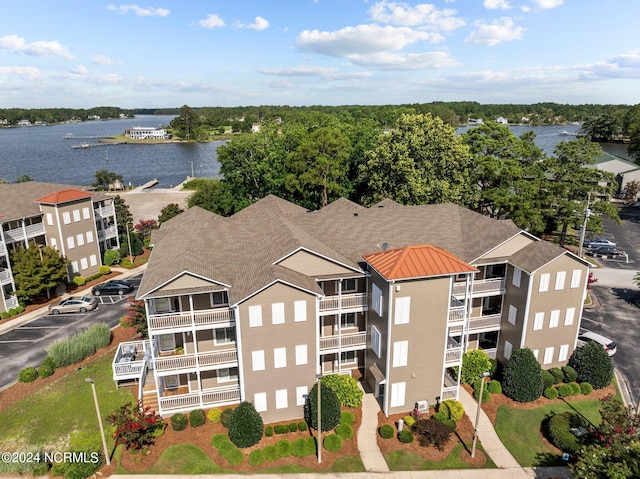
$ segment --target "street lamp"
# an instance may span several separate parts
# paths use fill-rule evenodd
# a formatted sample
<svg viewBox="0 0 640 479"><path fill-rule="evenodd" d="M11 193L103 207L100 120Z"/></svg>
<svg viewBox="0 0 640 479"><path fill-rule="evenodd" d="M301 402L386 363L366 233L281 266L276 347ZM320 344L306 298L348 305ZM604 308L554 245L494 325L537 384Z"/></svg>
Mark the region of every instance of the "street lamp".
<svg viewBox="0 0 640 479"><path fill-rule="evenodd" d="M317 420L317 424L318 456L318 463L320 464L322 461L322 441L321 418L321 382L322 374L316 375L317 381L317 401L318 405Z"/></svg>
<svg viewBox="0 0 640 479"><path fill-rule="evenodd" d="M127 238L128 242L129 261L133 264L132 253L131 247L131 243L129 227L129 223L126 223Z"/></svg>
<svg viewBox="0 0 640 479"><path fill-rule="evenodd" d="M481 378L480 390L478 400L478 405L476 415L473 438L471 456L473 458L475 457L475 453L477 438L478 426L480 415L481 409L481 405L483 393L483 387L485 382L485 378L491 374L487 371L482 373Z"/></svg>
<svg viewBox="0 0 640 479"><path fill-rule="evenodd" d="M85 378L85 382L87 382L91 384L95 406L98 420L104 452L107 465L110 465L110 456L108 450L100 411L94 381L92 378Z"/></svg>

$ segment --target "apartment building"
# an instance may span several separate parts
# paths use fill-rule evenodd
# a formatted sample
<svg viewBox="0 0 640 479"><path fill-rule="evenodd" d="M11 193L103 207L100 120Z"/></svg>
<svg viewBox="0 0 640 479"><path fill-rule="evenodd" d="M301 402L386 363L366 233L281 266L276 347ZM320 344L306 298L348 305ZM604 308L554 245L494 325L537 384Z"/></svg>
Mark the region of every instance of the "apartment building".
<svg viewBox="0 0 640 479"><path fill-rule="evenodd" d="M16 297L12 295L15 287L10 261L10 253L18 248L48 246L56 249L69 260L68 275L70 279L76 275L88 276L97 272L101 262L102 254L105 250L119 247L115 212L112 197L99 193L89 191L85 188L66 185L37 182L27 182L14 184L0 184L0 283L2 287L2 299L0 303L0 312L8 310L18 305Z"/></svg>
<svg viewBox="0 0 640 479"><path fill-rule="evenodd" d="M459 385L451 368L460 367L464 351L478 347L504 363L516 348L531 347L544 367L564 365L575 347L588 274L588 263L568 251L534 237L508 221L498 221L452 204L403 206L387 199L367 209L343 198L317 211L309 211L274 196L268 196L228 218L194 207L162 225L153 238L155 246L136 297L146 303L150 339L120 344L112 364L115 382L138 381L138 397L164 415L251 401L267 423L300 417L306 395L319 376L346 373L369 384L386 415L412 410L417 405L458 397Z"/></svg>

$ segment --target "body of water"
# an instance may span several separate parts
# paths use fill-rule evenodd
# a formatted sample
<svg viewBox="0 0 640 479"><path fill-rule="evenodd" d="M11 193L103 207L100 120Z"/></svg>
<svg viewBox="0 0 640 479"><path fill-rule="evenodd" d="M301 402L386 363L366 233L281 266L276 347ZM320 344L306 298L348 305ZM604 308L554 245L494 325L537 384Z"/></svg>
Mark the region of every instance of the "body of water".
<svg viewBox="0 0 640 479"><path fill-rule="evenodd" d="M139 116L133 119L112 120L43 126L0 128L0 178L13 183L19 176L27 175L36 181L83 185L89 185L95 180L94 173L103 168L123 176L125 183L137 186L156 178L160 187L175 186L192 174L202 177L216 177L219 173L219 164L217 160L217 148L223 141L183 144L176 143L162 144L128 144L101 146L86 148L71 148L83 143L98 144L98 139L66 139L67 134L76 137L109 136L122 134L125 129L136 126L166 126L174 116ZM580 127L573 125L531 127L510 126L516 136L532 129L536 134L536 142L547 155L552 155L557 143L575 138L561 134L565 132L575 134ZM604 150L616 155L626 157L626 145L603 145ZM458 133L467 132L468 126L457 129Z"/></svg>

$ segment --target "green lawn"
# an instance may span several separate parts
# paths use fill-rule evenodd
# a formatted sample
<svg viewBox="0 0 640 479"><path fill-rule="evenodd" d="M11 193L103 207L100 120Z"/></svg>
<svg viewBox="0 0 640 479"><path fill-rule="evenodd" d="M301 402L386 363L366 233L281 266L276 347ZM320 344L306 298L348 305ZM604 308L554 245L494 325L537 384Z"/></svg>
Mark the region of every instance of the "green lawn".
<svg viewBox="0 0 640 479"><path fill-rule="evenodd" d="M429 461L418 455L403 450L395 451L385 455L385 459L391 471L408 471L431 470L460 469L468 469L472 467L460 459L460 451L464 446L460 444L456 446L445 460L438 462ZM487 462L482 468L496 468L495 463L487 456ZM479 449L484 451L480 446Z"/></svg>
<svg viewBox="0 0 640 479"><path fill-rule="evenodd" d="M89 377L94 379L102 417L105 418L121 405L134 400L128 389L116 389L112 376L111 363L114 355L109 353L78 371L50 384L39 391L19 401L0 413L1 432L0 437L0 446L1 450L21 451L36 447L43 447L53 450L61 451L68 450L71 433L78 431L94 434L98 444L101 442L94 401L90 384L84 381ZM102 420L108 435L109 426L106 420ZM108 436L108 446L113 448L113 442Z"/></svg>

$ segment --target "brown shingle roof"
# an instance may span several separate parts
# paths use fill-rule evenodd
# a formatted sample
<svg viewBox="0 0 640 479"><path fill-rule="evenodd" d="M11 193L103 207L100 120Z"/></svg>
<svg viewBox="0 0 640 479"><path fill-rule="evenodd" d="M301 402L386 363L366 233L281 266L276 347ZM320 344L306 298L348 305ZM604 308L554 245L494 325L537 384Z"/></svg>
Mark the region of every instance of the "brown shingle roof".
<svg viewBox="0 0 640 479"><path fill-rule="evenodd" d="M509 262L521 269L530 273L545 265L558 257L567 253L567 250L546 241L534 241L514 254L509 258Z"/></svg>

